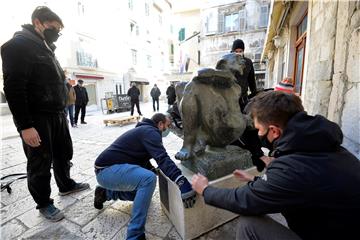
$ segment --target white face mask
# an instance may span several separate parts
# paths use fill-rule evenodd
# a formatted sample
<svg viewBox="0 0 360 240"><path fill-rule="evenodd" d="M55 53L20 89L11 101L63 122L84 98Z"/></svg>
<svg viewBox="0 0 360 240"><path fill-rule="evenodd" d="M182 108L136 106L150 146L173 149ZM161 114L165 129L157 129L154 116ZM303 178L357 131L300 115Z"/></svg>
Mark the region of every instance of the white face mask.
<svg viewBox="0 0 360 240"><path fill-rule="evenodd" d="M170 132L170 130L168 127L167 129L162 131L162 137L167 137Z"/></svg>

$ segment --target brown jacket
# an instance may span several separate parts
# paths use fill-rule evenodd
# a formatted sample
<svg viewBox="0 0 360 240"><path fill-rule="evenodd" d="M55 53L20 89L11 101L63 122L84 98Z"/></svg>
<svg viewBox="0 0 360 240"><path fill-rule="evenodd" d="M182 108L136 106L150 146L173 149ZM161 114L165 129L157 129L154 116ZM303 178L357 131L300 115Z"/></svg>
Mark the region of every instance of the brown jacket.
<svg viewBox="0 0 360 240"><path fill-rule="evenodd" d="M67 101L67 106L74 105L76 100L76 94L74 88L71 86L69 89Z"/></svg>

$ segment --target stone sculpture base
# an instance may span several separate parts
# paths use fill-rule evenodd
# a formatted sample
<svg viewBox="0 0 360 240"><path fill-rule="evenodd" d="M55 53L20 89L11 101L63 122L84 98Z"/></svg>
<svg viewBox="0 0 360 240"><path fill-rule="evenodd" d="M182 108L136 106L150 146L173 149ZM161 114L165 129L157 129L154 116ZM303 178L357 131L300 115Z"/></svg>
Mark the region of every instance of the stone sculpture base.
<svg viewBox="0 0 360 240"><path fill-rule="evenodd" d="M159 178L160 197L162 208L173 224L181 237L185 240L193 239L239 216L226 210L219 209L205 204L203 197L198 195L196 203L194 207L189 209L184 208L182 202L180 192L176 184L174 183L160 171ZM238 180L231 174L209 182L210 186L213 186L223 188L234 188L245 184L247 184ZM178 166L182 171L184 176L190 181L194 173L180 164ZM253 174L257 174L256 167L248 168L247 171ZM241 167L235 166L233 164L232 169L228 168L226 171L232 173L236 168L241 169ZM226 167L218 162L213 162L215 166L219 166ZM207 169L216 172L216 168L208 166ZM198 168L201 164L197 164Z"/></svg>
<svg viewBox="0 0 360 240"><path fill-rule="evenodd" d="M218 179L219 178L230 174L236 169L245 169L249 168L253 166L250 152L236 146L229 145L225 148L213 148L207 147L206 151L202 154L200 156L196 156L188 160L180 163L190 170L195 173L200 173L205 176L210 180Z"/></svg>

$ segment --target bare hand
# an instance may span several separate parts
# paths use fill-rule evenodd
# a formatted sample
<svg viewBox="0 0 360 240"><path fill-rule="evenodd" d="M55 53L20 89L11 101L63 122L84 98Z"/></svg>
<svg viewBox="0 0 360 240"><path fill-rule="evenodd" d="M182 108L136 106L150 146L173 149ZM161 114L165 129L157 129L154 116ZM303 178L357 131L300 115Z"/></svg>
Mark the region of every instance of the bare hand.
<svg viewBox="0 0 360 240"><path fill-rule="evenodd" d="M192 187L198 194L202 195L204 190L208 185L208 179L204 176L199 173L197 174L195 174L192 178L192 183L191 181Z"/></svg>
<svg viewBox="0 0 360 240"><path fill-rule="evenodd" d="M252 181L253 181L255 176L254 176L243 170L240 170L236 169L233 173L233 175L241 181L247 181L245 182Z"/></svg>
<svg viewBox="0 0 360 240"><path fill-rule="evenodd" d="M29 128L21 131L21 134L22 138L26 144L32 147L36 147L40 146L41 140L39 135L36 129L34 128Z"/></svg>
<svg viewBox="0 0 360 240"><path fill-rule="evenodd" d="M274 157L263 156L259 158L264 162L267 167L270 163L274 158Z"/></svg>

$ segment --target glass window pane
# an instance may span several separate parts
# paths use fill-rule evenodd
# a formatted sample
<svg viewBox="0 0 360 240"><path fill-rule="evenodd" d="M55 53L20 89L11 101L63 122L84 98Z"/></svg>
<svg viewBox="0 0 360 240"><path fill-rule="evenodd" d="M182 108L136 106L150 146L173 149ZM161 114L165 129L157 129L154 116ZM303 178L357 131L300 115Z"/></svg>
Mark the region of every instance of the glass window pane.
<svg viewBox="0 0 360 240"><path fill-rule="evenodd" d="M304 49L302 46L301 48L297 50L297 64L296 68L295 83L295 91L299 93L301 91L302 77L302 71L303 65L302 67L303 59L303 55Z"/></svg>

